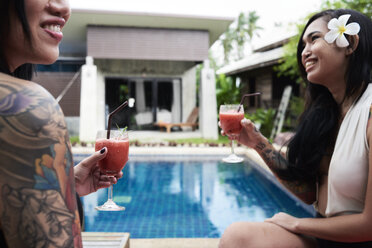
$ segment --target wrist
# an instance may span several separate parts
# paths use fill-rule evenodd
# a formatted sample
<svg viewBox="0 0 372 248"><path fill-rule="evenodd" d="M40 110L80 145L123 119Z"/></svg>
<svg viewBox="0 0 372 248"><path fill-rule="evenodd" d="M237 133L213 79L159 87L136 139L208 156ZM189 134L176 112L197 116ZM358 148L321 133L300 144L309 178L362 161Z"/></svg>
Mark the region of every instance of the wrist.
<svg viewBox="0 0 372 248"><path fill-rule="evenodd" d="M260 153L270 146L271 146L271 144L268 139L264 136L260 134L260 136L257 140L256 144L253 147L253 149L257 151L259 153Z"/></svg>

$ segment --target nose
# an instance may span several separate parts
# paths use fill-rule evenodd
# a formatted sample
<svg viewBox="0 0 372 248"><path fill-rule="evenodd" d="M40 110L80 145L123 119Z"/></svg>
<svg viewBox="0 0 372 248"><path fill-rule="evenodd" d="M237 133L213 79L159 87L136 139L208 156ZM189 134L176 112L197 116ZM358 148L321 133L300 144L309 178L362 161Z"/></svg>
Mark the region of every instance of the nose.
<svg viewBox="0 0 372 248"><path fill-rule="evenodd" d="M52 14L57 16L62 17L67 21L71 13L70 5L68 0L49 0L47 7Z"/></svg>
<svg viewBox="0 0 372 248"><path fill-rule="evenodd" d="M310 58L311 53L310 48L309 50L308 46L305 46L305 47L302 52L301 55L302 64L305 66L305 61L309 56Z"/></svg>
<svg viewBox="0 0 372 248"><path fill-rule="evenodd" d="M303 50L301 54L301 55L303 59L309 57L311 53L308 45L306 45Z"/></svg>

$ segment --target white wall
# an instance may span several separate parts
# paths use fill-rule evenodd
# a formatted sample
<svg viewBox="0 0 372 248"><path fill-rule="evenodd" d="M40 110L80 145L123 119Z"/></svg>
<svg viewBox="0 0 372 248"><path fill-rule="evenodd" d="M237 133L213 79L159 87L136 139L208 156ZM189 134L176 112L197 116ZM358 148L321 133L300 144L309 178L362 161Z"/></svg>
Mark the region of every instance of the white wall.
<svg viewBox="0 0 372 248"><path fill-rule="evenodd" d="M193 109L196 105L196 66L195 66L190 69L184 72L182 76L182 122L185 122Z"/></svg>
<svg viewBox="0 0 372 248"><path fill-rule="evenodd" d="M203 138L210 139L218 139L217 101L216 98L216 86L214 70L209 67L209 61L204 61L204 67L201 73L201 82L199 96L200 107L199 114L199 127Z"/></svg>
<svg viewBox="0 0 372 248"><path fill-rule="evenodd" d="M93 59L87 56L86 64L82 66L81 85L80 120L79 137L80 141L90 142L95 140L97 130L105 129L105 115L104 111L105 95L104 79L102 75L98 72L97 68L93 63Z"/></svg>

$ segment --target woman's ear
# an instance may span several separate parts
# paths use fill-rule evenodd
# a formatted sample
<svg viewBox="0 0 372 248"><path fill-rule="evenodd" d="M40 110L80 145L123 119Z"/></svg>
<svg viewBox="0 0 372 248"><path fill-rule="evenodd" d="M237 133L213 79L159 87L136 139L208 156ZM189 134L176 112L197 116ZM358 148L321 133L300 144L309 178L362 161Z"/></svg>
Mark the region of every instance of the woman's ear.
<svg viewBox="0 0 372 248"><path fill-rule="evenodd" d="M357 35L350 35L348 41L349 39L349 45L346 49L346 56L351 55L356 49L359 43L359 36Z"/></svg>

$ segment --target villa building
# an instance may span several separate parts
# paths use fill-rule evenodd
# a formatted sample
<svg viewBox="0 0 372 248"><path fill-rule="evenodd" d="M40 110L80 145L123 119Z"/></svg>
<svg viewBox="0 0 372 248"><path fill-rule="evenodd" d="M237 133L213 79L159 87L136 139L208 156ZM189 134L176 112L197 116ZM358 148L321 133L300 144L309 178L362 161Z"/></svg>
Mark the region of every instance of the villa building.
<svg viewBox="0 0 372 248"><path fill-rule="evenodd" d="M65 115L71 135L79 135L81 141L93 141L97 130L107 128L107 115L128 98L135 98L134 108L127 108L115 117L112 124L122 127L127 126L131 129L154 129L154 123L161 121L177 123L184 122L198 103L199 111L199 130L204 138L217 138L218 132L217 121L214 71L209 68L208 51L211 46L227 28L233 22L233 18L225 18L124 12L72 9L72 14L68 24L63 29L64 37L60 47L60 56L56 63L46 66L38 66L36 75L33 80L41 84L59 100ZM197 96L196 66L204 62L204 68L201 73L201 84Z"/></svg>
<svg viewBox="0 0 372 248"><path fill-rule="evenodd" d="M256 107L268 108L277 108L280 102L285 87L289 85L292 86L292 95L298 96L302 95L301 91L304 90L294 80L286 76L279 75L279 73L275 68L280 62L284 54L283 45L285 45L294 34L285 34L276 40L268 42L253 51L254 52L243 59L230 64L218 70L216 74L224 74L235 78L239 78L243 88L242 92L246 93L261 92L261 96L258 98L249 98L249 105L252 112Z"/></svg>

